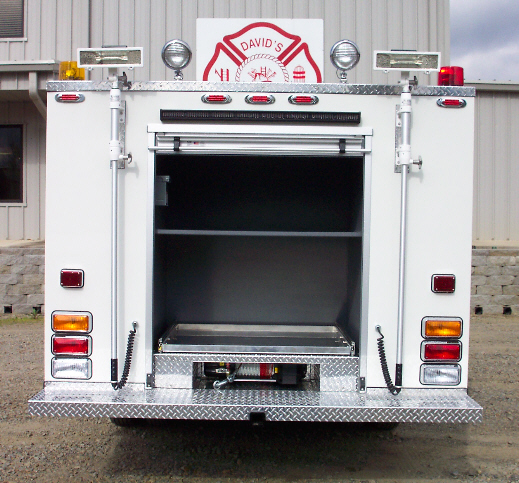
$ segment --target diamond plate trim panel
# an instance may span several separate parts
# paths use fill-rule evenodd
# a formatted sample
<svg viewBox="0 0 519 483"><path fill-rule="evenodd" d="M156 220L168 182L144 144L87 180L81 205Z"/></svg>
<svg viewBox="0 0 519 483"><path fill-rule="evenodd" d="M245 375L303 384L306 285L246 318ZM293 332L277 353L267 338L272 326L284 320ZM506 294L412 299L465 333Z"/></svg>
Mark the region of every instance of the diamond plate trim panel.
<svg viewBox="0 0 519 483"><path fill-rule="evenodd" d="M267 421L374 422L433 422L454 423L481 422L483 409L461 389L403 389L399 395L393 396L385 389L369 389L364 393L299 391L295 390L254 390L232 389L215 390L199 389L146 389L141 385L128 386L116 392L107 384L84 383L76 385L72 388L62 383L50 383L29 401L29 413L38 416L111 417L179 419L248 420L251 412L264 412Z"/></svg>
<svg viewBox="0 0 519 483"><path fill-rule="evenodd" d="M155 387L172 388L192 388L193 372L193 363L202 362L256 363L294 363L320 365L320 391L354 391L358 389L359 366L359 358L350 356L344 357L316 355L247 354L242 354L169 353L165 354L154 354Z"/></svg>
<svg viewBox="0 0 519 483"><path fill-rule="evenodd" d="M134 82L129 90L134 91L194 92L262 92L285 93L332 94L375 95L400 95L402 91L401 85L337 84L296 84L284 83L280 84L268 83L222 83L200 82L151 81L149 82ZM52 92L75 91L108 91L112 88L110 82L80 81L49 81L47 85L47 91ZM414 96L452 96L475 97L476 91L474 87L432 86L418 86L411 91Z"/></svg>

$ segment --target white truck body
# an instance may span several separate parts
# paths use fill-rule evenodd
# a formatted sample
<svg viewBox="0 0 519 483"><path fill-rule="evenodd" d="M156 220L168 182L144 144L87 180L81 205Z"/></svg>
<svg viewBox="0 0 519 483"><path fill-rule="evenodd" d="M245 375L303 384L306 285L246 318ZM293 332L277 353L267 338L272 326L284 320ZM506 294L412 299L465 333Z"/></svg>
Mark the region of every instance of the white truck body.
<svg viewBox="0 0 519 483"><path fill-rule="evenodd" d="M419 86L412 90L412 155L423 157L423 170L413 165L408 173L401 391L394 395L387 389L379 358L376 325L382 329L388 366L393 378L396 363L401 211L401 174L395 168L395 133L401 86L330 84L252 84L185 82L145 82L121 90L125 104L124 149L134 160L118 170L117 273L117 334L111 329L112 282L111 278L112 174L108 152L110 137L110 82L64 81L48 83L46 247L45 388L28 402L31 414L50 416L97 416L117 418L246 419L317 421L426 422L473 422L481 420L482 408L467 395L470 312L474 88ZM461 378L456 385L443 386L423 383L423 319L429 317L462 319L461 360L449 363L457 367ZM90 361L87 379L57 377L52 365L67 358L53 353L52 316L59 313L91 313L93 326L87 335L92 350L84 357L69 357ZM203 363L233 364L306 364L307 374L296 386L235 381L217 389L207 382ZM137 322L131 367L126 386L117 390L111 385L111 349L115 340L120 377L132 323ZM430 282L435 274L455 274L454 293L433 293ZM77 288L63 288L59 273L65 269L84 271L84 285ZM287 98L298 94L318 97L317 104L292 105ZM200 99L207 94L230 95L232 103L206 104ZM256 105L245 102L246 95L273 96L275 103ZM289 120L302 114L328 113L323 122ZM214 111L233 113L233 120L226 117L204 120L195 115ZM356 122L336 122L330 114L361 113ZM464 108L441 108L438 99L463 99ZM83 102L57 102L59 93L82 94ZM179 120L161 120L161 110L175 112ZM239 113L256 113L259 120L240 121ZM264 120L272 113L282 113L288 121Z"/></svg>

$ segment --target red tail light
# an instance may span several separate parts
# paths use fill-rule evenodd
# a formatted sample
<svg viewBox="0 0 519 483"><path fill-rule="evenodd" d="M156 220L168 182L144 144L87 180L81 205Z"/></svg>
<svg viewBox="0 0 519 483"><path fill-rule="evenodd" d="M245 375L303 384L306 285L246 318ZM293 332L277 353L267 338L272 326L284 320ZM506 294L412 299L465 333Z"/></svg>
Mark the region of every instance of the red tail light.
<svg viewBox="0 0 519 483"><path fill-rule="evenodd" d="M440 69L438 76L438 85L443 86L464 86L464 75L462 67L454 66L445 66Z"/></svg>
<svg viewBox="0 0 519 483"><path fill-rule="evenodd" d="M461 358L461 343L457 342L449 343L431 342L423 342L421 352L422 360L427 361L459 361Z"/></svg>
<svg viewBox="0 0 519 483"><path fill-rule="evenodd" d="M52 353L56 355L65 355L88 356L91 352L91 338L87 336L81 337L73 336L52 336Z"/></svg>

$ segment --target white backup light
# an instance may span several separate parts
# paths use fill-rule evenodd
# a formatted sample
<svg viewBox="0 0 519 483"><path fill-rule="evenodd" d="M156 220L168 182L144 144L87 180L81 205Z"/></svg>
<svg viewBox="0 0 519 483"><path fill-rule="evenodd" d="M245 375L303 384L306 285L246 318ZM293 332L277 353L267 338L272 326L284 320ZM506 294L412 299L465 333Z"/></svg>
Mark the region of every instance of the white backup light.
<svg viewBox="0 0 519 483"><path fill-rule="evenodd" d="M461 367L458 365L429 365L425 364L421 366L420 373L420 382L425 385L432 385L455 386L459 384L461 379Z"/></svg>
<svg viewBox="0 0 519 483"><path fill-rule="evenodd" d="M60 379L68 379L87 380L91 378L92 374L92 363L90 359L68 358L54 358L51 362L51 373L53 378Z"/></svg>
<svg viewBox="0 0 519 483"><path fill-rule="evenodd" d="M188 44L180 39L175 39L167 42L162 49L162 59L166 66L176 71L179 71L187 66L191 59L192 53Z"/></svg>

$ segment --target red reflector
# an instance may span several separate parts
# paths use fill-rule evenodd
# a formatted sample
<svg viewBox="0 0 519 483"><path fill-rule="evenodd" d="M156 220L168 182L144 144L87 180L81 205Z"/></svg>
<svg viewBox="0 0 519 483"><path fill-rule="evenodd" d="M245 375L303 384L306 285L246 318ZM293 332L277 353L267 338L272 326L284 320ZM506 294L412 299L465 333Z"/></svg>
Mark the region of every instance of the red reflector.
<svg viewBox="0 0 519 483"><path fill-rule="evenodd" d="M440 69L438 76L438 85L443 86L464 86L464 73L462 67L454 66L445 66Z"/></svg>
<svg viewBox="0 0 519 483"><path fill-rule="evenodd" d="M294 96L290 96L288 100L292 104L317 104L318 100L318 96L308 95L292 95Z"/></svg>
<svg viewBox="0 0 519 483"><path fill-rule="evenodd" d="M84 337L57 336L53 336L52 341L52 353L56 355L83 355L87 356L90 352L90 338L86 336Z"/></svg>
<svg viewBox="0 0 519 483"><path fill-rule="evenodd" d="M274 103L275 99L274 96L270 95L248 95L245 97L245 101L250 104L270 104Z"/></svg>
<svg viewBox="0 0 519 483"><path fill-rule="evenodd" d="M424 342L422 345L422 359L425 361L459 361L461 358L461 343L446 343Z"/></svg>
<svg viewBox="0 0 519 483"><path fill-rule="evenodd" d="M455 290L455 275L432 275L432 283L431 288L434 293L453 293Z"/></svg>
<svg viewBox="0 0 519 483"><path fill-rule="evenodd" d="M79 288L83 287L84 281L84 274L83 270L71 270L65 269L60 271L60 282L62 287L71 288Z"/></svg>

